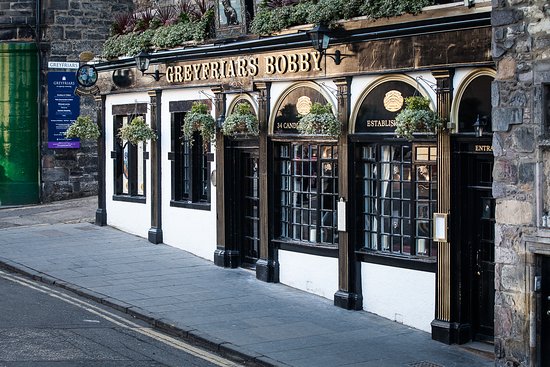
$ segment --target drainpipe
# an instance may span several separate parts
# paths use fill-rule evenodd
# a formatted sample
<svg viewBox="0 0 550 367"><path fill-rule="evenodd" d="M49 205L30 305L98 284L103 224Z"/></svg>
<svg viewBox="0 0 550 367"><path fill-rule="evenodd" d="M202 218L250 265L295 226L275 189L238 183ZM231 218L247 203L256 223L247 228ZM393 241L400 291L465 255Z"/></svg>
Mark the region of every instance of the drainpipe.
<svg viewBox="0 0 550 367"><path fill-rule="evenodd" d="M37 56L38 58L37 63L38 73L37 94L38 114L37 119L38 124L37 124L39 140L38 154L39 166L38 178L39 188L39 202L43 202L42 191L42 158L42 125L41 127L43 112L44 110L42 101L43 93L42 94L43 86L42 63L42 46L41 39L42 41L41 28L42 23L41 14L41 0L36 0L35 5L35 42L37 46Z"/></svg>

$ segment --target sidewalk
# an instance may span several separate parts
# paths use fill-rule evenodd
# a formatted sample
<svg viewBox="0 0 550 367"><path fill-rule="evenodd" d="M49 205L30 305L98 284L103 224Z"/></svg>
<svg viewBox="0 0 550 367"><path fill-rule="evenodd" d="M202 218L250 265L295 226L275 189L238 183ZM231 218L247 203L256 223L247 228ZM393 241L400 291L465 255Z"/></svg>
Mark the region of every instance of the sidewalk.
<svg viewBox="0 0 550 367"><path fill-rule="evenodd" d="M431 340L430 334L416 330L363 311L347 311L334 306L331 301L279 284L266 283L256 280L254 273L241 269L224 269L184 251L164 245L153 245L145 239L110 228L96 226L81 218L93 218L96 203L92 198L46 205L0 210L0 267L24 273L42 281L66 288L135 316L182 337L203 343L210 348L233 354L264 365L287 366L362 366L383 367L400 366L423 367L462 367L493 366L494 362L455 345L449 346Z"/></svg>

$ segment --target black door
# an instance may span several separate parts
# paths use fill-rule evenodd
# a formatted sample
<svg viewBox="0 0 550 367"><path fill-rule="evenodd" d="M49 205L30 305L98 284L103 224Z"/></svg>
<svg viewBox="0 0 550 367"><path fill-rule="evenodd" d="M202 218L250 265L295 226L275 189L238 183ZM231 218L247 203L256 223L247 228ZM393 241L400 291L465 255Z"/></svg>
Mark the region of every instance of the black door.
<svg viewBox="0 0 550 367"><path fill-rule="evenodd" d="M492 341L494 333L494 232L495 221L494 216L495 201L492 196L492 179L493 159L492 155L484 154L473 154L468 156L468 171L469 181L466 187L467 193L467 205L462 215L469 217L468 226L463 229L467 234L470 251L470 264L472 324L473 338L479 340Z"/></svg>
<svg viewBox="0 0 550 367"><path fill-rule="evenodd" d="M541 281L541 321L541 347L539 347L541 359L541 367L550 367L550 257L544 256L542 258Z"/></svg>
<svg viewBox="0 0 550 367"><path fill-rule="evenodd" d="M228 209L229 237L235 244L239 251L240 255L241 265L245 267L253 268L259 256L259 157L257 148L245 147L240 146L236 144L230 148L231 164L228 173L230 185L226 192L231 196L227 199L229 204Z"/></svg>
<svg viewBox="0 0 550 367"><path fill-rule="evenodd" d="M242 228L242 261L244 265L254 265L258 259L259 253L259 168L258 170L259 160L257 151L244 151L242 155L243 168L242 197L242 213L243 217Z"/></svg>

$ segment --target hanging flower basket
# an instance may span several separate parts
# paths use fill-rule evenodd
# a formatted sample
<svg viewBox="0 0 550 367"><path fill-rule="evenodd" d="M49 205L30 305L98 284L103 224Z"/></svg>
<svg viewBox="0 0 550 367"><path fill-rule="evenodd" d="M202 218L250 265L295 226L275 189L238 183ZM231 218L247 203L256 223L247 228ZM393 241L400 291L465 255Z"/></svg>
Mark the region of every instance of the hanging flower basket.
<svg viewBox="0 0 550 367"><path fill-rule="evenodd" d="M301 134L310 135L325 135L333 137L336 137L340 135L341 125L340 121L334 116L330 102L325 105L316 102L311 105L310 112L302 116L299 120L297 128Z"/></svg>
<svg viewBox="0 0 550 367"><path fill-rule="evenodd" d="M143 117L139 116L131 120L131 122L122 127L119 131L117 136L123 141L127 141L131 144L137 145L141 142L147 143L148 140L156 140L157 138L156 132L147 125Z"/></svg>
<svg viewBox="0 0 550 367"><path fill-rule="evenodd" d="M194 102L191 109L192 110L185 115L182 130L183 136L192 143L193 132L197 131L200 133L203 139L203 144L207 147L209 143L215 139L215 132L216 124L214 119L208 111L208 106L201 102Z"/></svg>
<svg viewBox="0 0 550 367"><path fill-rule="evenodd" d="M227 136L235 136L240 135L249 136L257 136L259 133L259 127L258 120L253 110L252 106L249 103L243 102L236 105L233 111L225 120L222 127L222 133Z"/></svg>
<svg viewBox="0 0 550 367"><path fill-rule="evenodd" d="M436 134L439 128L443 127L443 122L436 113L429 108L430 100L426 98L418 96L414 96L405 98L405 107L396 117L396 127L395 134L400 137L404 137L408 140L413 140L413 133L421 133Z"/></svg>
<svg viewBox="0 0 550 367"><path fill-rule="evenodd" d="M99 127L96 123L92 121L91 117L87 116L78 116L76 120L68 127L64 134L66 138L79 138L82 140L97 140L100 135Z"/></svg>

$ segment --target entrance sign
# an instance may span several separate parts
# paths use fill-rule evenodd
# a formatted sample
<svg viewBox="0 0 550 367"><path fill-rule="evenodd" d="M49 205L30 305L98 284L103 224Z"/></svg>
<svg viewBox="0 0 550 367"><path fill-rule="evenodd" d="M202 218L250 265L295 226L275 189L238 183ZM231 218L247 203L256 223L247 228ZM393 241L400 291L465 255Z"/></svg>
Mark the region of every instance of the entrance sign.
<svg viewBox="0 0 550 367"><path fill-rule="evenodd" d="M74 94L77 87L76 76L74 72L48 72L48 148L80 148L80 140L76 138L69 139L65 138L64 134L70 124L74 122L80 113L80 97Z"/></svg>

